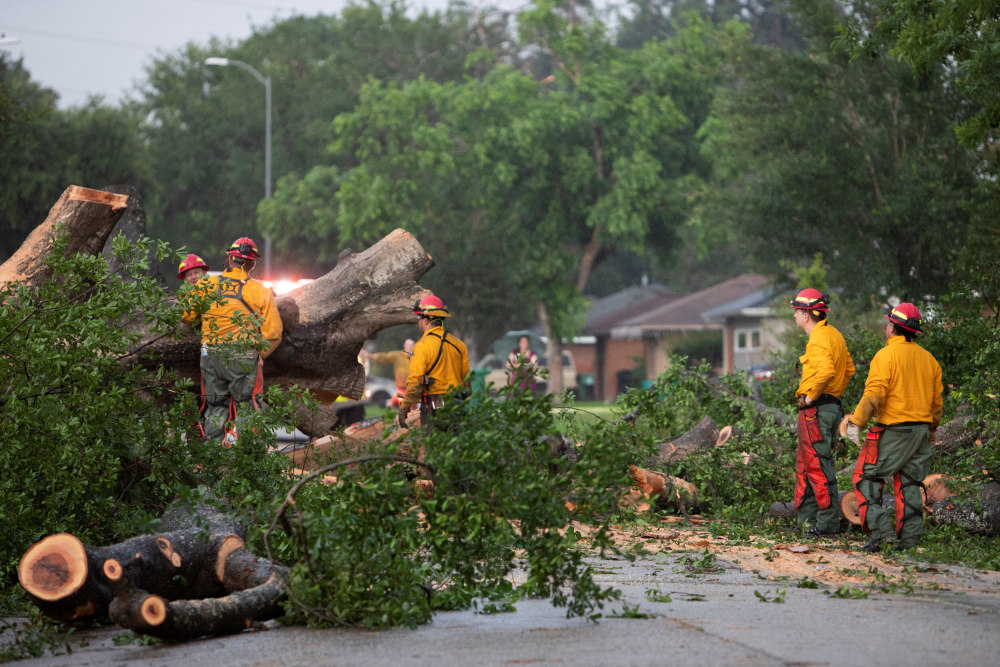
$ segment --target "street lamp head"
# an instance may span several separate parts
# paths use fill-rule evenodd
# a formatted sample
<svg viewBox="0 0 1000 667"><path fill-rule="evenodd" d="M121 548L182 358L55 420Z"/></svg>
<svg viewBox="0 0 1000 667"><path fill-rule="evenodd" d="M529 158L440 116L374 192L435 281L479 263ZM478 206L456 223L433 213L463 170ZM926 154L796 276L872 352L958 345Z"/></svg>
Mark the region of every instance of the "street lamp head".
<svg viewBox="0 0 1000 667"><path fill-rule="evenodd" d="M210 66L226 66L230 64L230 60L228 58L216 57L210 57L205 59L204 64Z"/></svg>

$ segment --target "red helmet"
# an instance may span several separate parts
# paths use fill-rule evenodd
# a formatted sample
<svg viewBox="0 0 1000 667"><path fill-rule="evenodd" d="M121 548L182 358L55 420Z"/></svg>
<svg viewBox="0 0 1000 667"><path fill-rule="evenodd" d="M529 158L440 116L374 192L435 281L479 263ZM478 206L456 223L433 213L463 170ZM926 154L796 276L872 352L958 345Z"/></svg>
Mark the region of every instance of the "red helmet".
<svg viewBox="0 0 1000 667"><path fill-rule="evenodd" d="M260 256L255 242L250 237L242 237L233 242L226 254L231 257L236 257L248 260L259 260Z"/></svg>
<svg viewBox="0 0 1000 667"><path fill-rule="evenodd" d="M413 312L423 317L434 318L446 318L450 316L444 303L441 299L432 294L429 294L416 301Z"/></svg>
<svg viewBox="0 0 1000 667"><path fill-rule="evenodd" d="M829 296L823 294L818 290L812 288L808 288L800 291L790 305L794 308L816 311L830 312L829 303Z"/></svg>
<svg viewBox="0 0 1000 667"><path fill-rule="evenodd" d="M204 268L206 271L210 269L209 265L200 257L194 254L188 254L179 265L177 277L182 280L184 273L192 269L199 268Z"/></svg>
<svg viewBox="0 0 1000 667"><path fill-rule="evenodd" d="M922 332L920 328L921 322L921 315L917 307L911 303L905 302L891 309L885 317L891 322L903 328L918 334Z"/></svg>

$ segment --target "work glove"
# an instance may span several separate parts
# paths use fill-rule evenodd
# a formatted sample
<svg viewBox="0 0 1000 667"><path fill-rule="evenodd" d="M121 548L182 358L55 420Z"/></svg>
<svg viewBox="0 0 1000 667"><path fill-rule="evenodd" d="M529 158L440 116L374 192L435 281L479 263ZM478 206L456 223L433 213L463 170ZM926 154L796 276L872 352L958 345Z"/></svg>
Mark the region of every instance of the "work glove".
<svg viewBox="0 0 1000 667"><path fill-rule="evenodd" d="M936 443L936 429L931 429L929 433L931 446L934 446Z"/></svg>
<svg viewBox="0 0 1000 667"><path fill-rule="evenodd" d="M797 408L802 409L808 407L812 404L812 400L807 394L797 395Z"/></svg>
<svg viewBox="0 0 1000 667"><path fill-rule="evenodd" d="M849 422L846 428L846 434L847 438L860 447L860 427L853 423L854 422Z"/></svg>
<svg viewBox="0 0 1000 667"><path fill-rule="evenodd" d="M407 421L407 414L408 410L401 409L398 413L396 421L400 428L408 428Z"/></svg>

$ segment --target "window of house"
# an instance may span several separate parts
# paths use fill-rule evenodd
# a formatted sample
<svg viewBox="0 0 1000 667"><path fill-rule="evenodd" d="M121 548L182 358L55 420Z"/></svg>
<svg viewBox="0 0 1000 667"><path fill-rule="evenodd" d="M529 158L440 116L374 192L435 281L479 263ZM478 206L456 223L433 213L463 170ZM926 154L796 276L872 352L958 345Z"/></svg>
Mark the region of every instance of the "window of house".
<svg viewBox="0 0 1000 667"><path fill-rule="evenodd" d="M735 350L740 351L755 351L761 348L761 329L735 329Z"/></svg>

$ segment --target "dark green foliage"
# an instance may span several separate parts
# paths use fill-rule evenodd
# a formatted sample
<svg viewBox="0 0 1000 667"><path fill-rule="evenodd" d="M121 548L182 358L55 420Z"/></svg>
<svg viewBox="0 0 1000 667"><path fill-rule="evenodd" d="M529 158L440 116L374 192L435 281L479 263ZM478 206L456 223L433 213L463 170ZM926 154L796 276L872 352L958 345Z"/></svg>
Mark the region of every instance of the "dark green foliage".
<svg viewBox="0 0 1000 667"><path fill-rule="evenodd" d="M606 437L592 439L571 456L551 452L551 443L559 443L549 396L535 397L516 388L505 387L497 401L483 393L448 405L436 414L438 425L451 424L428 433L412 432L434 471L434 497L414 499L403 468L374 462L346 472L336 485L309 487L297 504L307 518L290 543L295 544L289 619L317 626L342 625L373 627L426 623L434 609L463 608L482 601L483 608L505 608L524 596L551 597L557 606L566 606L568 614L596 616L604 601L616 594L595 584L581 550L573 548L578 536L568 526L574 518L598 521L612 512L627 481L627 463L639 455L622 429L606 423L596 429ZM523 567L525 582L515 589L508 577ZM602 527L592 539L597 547L607 547L607 535Z"/></svg>

